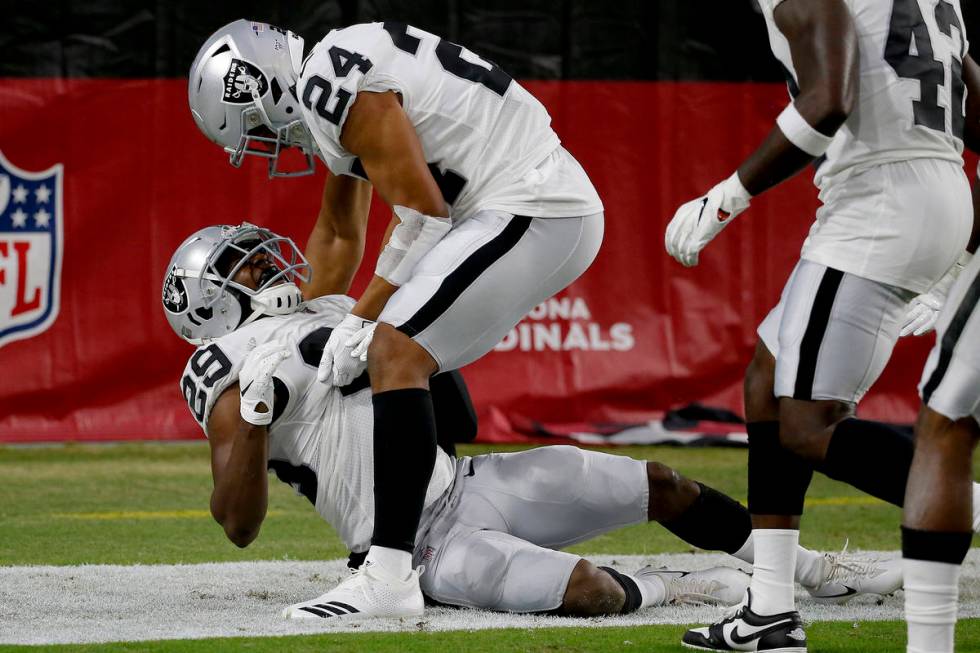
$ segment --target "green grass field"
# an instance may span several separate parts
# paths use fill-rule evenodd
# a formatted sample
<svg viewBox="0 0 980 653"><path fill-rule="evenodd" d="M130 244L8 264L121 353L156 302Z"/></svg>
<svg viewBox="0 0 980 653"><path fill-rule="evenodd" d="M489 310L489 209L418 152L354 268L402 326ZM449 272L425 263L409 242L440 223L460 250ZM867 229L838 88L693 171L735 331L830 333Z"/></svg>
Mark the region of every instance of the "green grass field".
<svg viewBox="0 0 980 653"><path fill-rule="evenodd" d="M211 484L206 443L172 444L74 445L47 447L0 447L0 524L0 565L39 565L192 563L214 561L335 559L346 556L346 550L328 526L320 520L306 500L295 495L289 487L272 480L268 517L258 540L244 551L229 543L207 512ZM199 640L49 648L61 650L157 650L204 651L236 649L290 651L434 651L439 650L520 651L675 650L682 629L675 626L635 628L576 628L404 634L359 634L239 640ZM802 536L803 545L826 550L839 549L848 537L852 549L898 549L900 511L845 486L818 476L810 489ZM746 491L744 450L635 447L610 451L640 458L658 460L744 501ZM812 651L896 651L904 640L904 625L896 622L870 623L817 623L810 630ZM624 529L573 548L578 554L646 554L687 551L691 548L655 524ZM973 620L960 623L958 651L980 651L980 624ZM466 446L460 452L471 455L491 450L483 446ZM496 446L494 451L510 451L516 448Z"/></svg>

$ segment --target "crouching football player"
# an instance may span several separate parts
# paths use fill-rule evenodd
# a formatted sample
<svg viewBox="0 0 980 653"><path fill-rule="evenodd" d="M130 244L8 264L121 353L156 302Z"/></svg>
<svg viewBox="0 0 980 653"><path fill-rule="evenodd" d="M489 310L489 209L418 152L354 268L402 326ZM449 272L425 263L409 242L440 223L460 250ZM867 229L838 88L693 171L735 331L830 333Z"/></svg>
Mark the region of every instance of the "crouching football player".
<svg viewBox="0 0 980 653"><path fill-rule="evenodd" d="M163 288L163 309L179 336L197 346L180 381L184 398L209 439L214 483L210 510L231 541L244 548L257 537L267 509L267 469L305 495L354 553L370 547L374 512L374 481L371 392L367 372L342 387L316 382L323 345L350 310L354 300L342 295L351 281L315 271L329 270L327 248L310 245L313 269L291 240L247 223L237 226L213 226L198 231L182 243L170 261ZM740 600L749 582L748 575L727 566L692 572L643 569L631 575L598 566L559 549L624 526L654 519L695 547L730 552L746 562L753 560L749 513L737 502L662 465L562 445L515 453L453 458L440 449L428 488L414 553L414 564L424 568L420 581L424 594L440 603L514 612L556 611L570 616L620 613L679 600L731 604ZM854 566L842 555L828 556L800 549L797 579L810 588L846 585L863 591L887 593L900 587L900 564ZM391 607L370 589L376 585L346 582L328 595L285 608L286 618L362 618L387 614ZM453 373L434 376L431 386L439 430L467 435L475 433L475 417L460 375ZM419 614L423 605L398 607Z"/></svg>

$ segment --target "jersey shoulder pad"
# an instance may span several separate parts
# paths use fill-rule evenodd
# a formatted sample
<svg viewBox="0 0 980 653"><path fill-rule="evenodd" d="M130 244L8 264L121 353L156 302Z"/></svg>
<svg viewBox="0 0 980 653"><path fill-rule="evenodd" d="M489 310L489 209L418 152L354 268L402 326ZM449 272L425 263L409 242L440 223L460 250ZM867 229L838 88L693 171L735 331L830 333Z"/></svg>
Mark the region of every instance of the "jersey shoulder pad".
<svg viewBox="0 0 980 653"><path fill-rule="evenodd" d="M215 402L228 387L237 383L242 365L249 352L257 346L256 336L251 328L246 327L198 347L188 360L181 378L181 391L193 416L207 436L207 421Z"/></svg>
<svg viewBox="0 0 980 653"><path fill-rule="evenodd" d="M398 84L391 76L378 73L392 53L391 39L379 23L356 25L331 32L316 45L304 63L296 88L305 121L313 134L325 162L334 174L351 174L353 156L344 149L340 142L341 133L349 111L359 91L401 90Z"/></svg>

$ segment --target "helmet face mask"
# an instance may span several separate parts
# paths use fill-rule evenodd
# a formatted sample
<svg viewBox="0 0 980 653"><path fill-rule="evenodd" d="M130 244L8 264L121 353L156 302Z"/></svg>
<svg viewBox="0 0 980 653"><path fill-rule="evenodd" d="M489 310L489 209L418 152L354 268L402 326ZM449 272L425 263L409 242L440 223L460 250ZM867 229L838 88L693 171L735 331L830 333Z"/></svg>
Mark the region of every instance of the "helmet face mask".
<svg viewBox="0 0 980 653"><path fill-rule="evenodd" d="M199 51L190 69L188 95L192 115L201 131L229 154L231 164L238 168L247 154L267 159L269 177L289 177L311 174L315 168L314 157L319 151L304 121L295 91L303 56L303 39L291 32L263 23L238 20L223 27L213 34ZM280 157L283 151L291 147L301 149L305 162L304 167L291 171L281 170Z"/></svg>
<svg viewBox="0 0 980 653"><path fill-rule="evenodd" d="M230 286L250 297L256 296L282 282L294 283L309 281L309 264L292 240L251 224L245 223L235 227L222 226L222 239L214 244L206 259L204 269L198 280L203 292L207 282L218 283L218 295ZM263 273L258 287L253 289L234 280L240 270L258 255L264 255L271 265L267 270L276 271L270 276ZM206 309L216 300L216 296L205 301Z"/></svg>
<svg viewBox="0 0 980 653"><path fill-rule="evenodd" d="M224 148L229 154L229 163L236 168L240 167L246 154L268 159L268 173L270 177L294 177L312 174L315 169L314 154L316 149L308 130L302 120L297 119L279 127L273 133L259 108L249 107L241 112L241 136L237 145L233 148ZM301 150L305 159L305 167L292 171L279 170L280 155L287 147L296 147Z"/></svg>
<svg viewBox="0 0 980 653"><path fill-rule="evenodd" d="M215 226L200 230L183 242L171 259L164 282L162 300L168 322L178 335L192 344L198 344L222 336L250 323L263 315L282 315L292 313L300 307L302 296L296 282L309 282L310 266L296 244L290 239L248 223L236 226ZM250 282L235 279L246 266L260 266L260 262L265 262L257 281L253 275Z"/></svg>

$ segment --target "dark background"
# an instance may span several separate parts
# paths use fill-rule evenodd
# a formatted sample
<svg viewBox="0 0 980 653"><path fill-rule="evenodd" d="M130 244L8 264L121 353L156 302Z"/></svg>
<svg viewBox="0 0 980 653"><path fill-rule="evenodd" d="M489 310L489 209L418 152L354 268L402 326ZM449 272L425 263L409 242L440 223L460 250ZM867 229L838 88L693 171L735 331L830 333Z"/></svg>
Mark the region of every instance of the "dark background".
<svg viewBox="0 0 980 653"><path fill-rule="evenodd" d="M184 77L199 46L221 25L242 17L271 23L298 32L312 46L331 28L379 20L400 20L463 44L522 79L588 79L782 81L781 74L770 53L764 22L753 0L331 0L209 2L130 0L0 0L0 16L5 17L0 35L0 77L116 77L129 78ZM980 11L975 0L962 0L969 33L980 35Z"/></svg>

